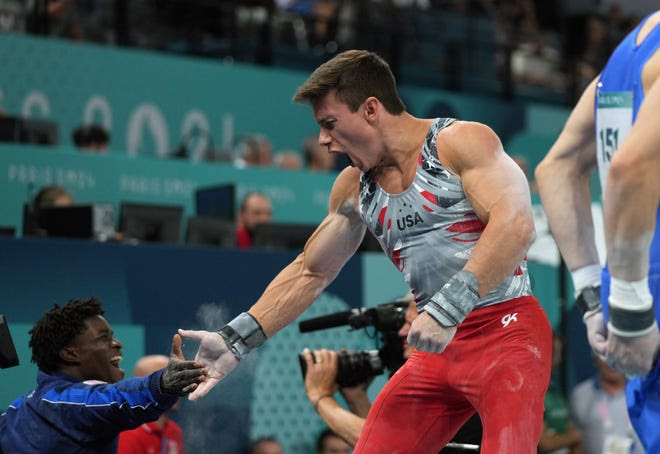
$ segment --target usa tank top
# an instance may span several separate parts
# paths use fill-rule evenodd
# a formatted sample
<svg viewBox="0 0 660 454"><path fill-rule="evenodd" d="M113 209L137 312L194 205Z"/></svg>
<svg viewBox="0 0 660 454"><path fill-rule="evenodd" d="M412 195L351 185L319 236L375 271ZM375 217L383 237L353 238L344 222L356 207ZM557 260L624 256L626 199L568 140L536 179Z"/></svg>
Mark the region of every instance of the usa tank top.
<svg viewBox="0 0 660 454"><path fill-rule="evenodd" d="M393 263L403 274L406 281L414 293L418 309L422 310L431 297L456 273L464 267L485 226L477 216L465 196L460 179L443 167L437 156L436 139L439 132L455 121L449 118L438 118L433 121L418 158L415 176L412 185L400 194L389 194L380 187L373 169L362 173L360 177L359 201L362 218ZM493 290L479 300L477 307L483 307L522 296L531 295L531 288L525 259L517 268Z"/></svg>

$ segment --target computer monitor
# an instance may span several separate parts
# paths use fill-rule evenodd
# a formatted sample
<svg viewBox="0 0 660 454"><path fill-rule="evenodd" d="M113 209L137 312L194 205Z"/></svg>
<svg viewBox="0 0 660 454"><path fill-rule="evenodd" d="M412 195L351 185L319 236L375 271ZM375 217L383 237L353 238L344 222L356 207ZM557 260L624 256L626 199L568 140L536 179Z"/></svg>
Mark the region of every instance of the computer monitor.
<svg viewBox="0 0 660 454"><path fill-rule="evenodd" d="M236 244L236 227L233 221L229 221L210 217L196 216L191 216L188 220L185 240L186 244L193 245L208 245L224 247L234 247Z"/></svg>
<svg viewBox="0 0 660 454"><path fill-rule="evenodd" d="M35 236L61 237L91 239L108 239L114 235L114 205L105 203L96 204L79 204L64 206L55 206L36 208L29 204L25 204L23 208L23 236Z"/></svg>
<svg viewBox="0 0 660 454"><path fill-rule="evenodd" d="M58 144L58 127L56 123L48 120L32 119L13 117L0 117L0 141L5 142L12 142L27 143L47 145L54 145Z"/></svg>
<svg viewBox="0 0 660 454"><path fill-rule="evenodd" d="M317 228L317 224L285 223L269 223L256 225L253 241L254 247L266 249L285 249L302 250L307 240ZM357 252L382 252L382 249L378 241L371 232L367 230L363 240L358 248Z"/></svg>
<svg viewBox="0 0 660 454"><path fill-rule="evenodd" d="M180 239L180 233L183 214L183 207L178 205L169 205L138 203L120 202L119 232L121 232L124 238L128 240L137 240L147 242L178 243Z"/></svg>
<svg viewBox="0 0 660 454"><path fill-rule="evenodd" d="M15 366L19 364L18 356L4 315L0 314L0 368L6 368Z"/></svg>
<svg viewBox="0 0 660 454"><path fill-rule="evenodd" d="M16 232L16 228L12 226L0 226L0 236L15 236Z"/></svg>
<svg viewBox="0 0 660 454"><path fill-rule="evenodd" d="M256 226L253 239L253 247L258 248L275 250L280 249L302 250L307 240L315 230L317 225L313 224L291 223L264 223Z"/></svg>
<svg viewBox="0 0 660 454"><path fill-rule="evenodd" d="M198 216L211 217L231 221L235 219L235 184L221 184L212 186L199 188L195 191L195 203L196 213Z"/></svg>

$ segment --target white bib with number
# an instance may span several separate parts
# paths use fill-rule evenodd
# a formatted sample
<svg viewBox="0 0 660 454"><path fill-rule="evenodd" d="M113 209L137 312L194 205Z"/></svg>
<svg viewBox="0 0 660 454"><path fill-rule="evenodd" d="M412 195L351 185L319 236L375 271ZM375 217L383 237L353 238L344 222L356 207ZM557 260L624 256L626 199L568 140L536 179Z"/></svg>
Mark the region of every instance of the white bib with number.
<svg viewBox="0 0 660 454"><path fill-rule="evenodd" d="M597 155L599 172L601 187L604 191L608 171L612 157L631 129L633 120L633 94L631 91L613 92L605 92L599 91L597 99L596 129L597 139Z"/></svg>

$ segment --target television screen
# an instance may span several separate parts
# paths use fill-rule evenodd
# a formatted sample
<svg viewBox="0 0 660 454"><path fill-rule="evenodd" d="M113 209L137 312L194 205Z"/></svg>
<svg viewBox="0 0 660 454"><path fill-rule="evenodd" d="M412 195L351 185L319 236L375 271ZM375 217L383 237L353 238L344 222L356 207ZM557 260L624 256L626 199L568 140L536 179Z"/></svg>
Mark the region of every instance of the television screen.
<svg viewBox="0 0 660 454"><path fill-rule="evenodd" d="M195 191L195 202L196 212L197 216L212 217L225 220L233 221L235 217L235 188L234 184L223 184L213 186L200 188Z"/></svg>
<svg viewBox="0 0 660 454"><path fill-rule="evenodd" d="M7 142L32 143L35 144L54 145L58 144L58 128L56 123L47 120L33 119L26 119L14 117L0 117L0 141Z"/></svg>
<svg viewBox="0 0 660 454"><path fill-rule="evenodd" d="M198 216L193 216L188 219L185 242L186 240L186 244L197 245L209 245L225 247L234 247L236 243L235 239L236 235L236 227L233 221L230 221L208 217Z"/></svg>
<svg viewBox="0 0 660 454"><path fill-rule="evenodd" d="M149 242L175 243L179 242L181 226L183 215L183 207L178 205L167 205L121 202L120 209L119 230L125 239Z"/></svg>

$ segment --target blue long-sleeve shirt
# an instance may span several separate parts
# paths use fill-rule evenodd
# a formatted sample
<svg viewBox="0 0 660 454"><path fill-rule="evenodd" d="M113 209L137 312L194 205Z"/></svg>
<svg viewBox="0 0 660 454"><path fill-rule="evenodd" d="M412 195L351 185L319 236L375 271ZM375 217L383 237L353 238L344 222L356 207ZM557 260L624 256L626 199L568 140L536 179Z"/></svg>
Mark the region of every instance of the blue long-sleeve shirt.
<svg viewBox="0 0 660 454"><path fill-rule="evenodd" d="M113 384L95 381L85 381L60 373L49 374L39 371L37 388L27 395L16 400L0 417L0 452L16 454L27 453L116 453L119 432L137 427L142 424L156 419L176 402L178 396L163 393L160 388L161 370L148 376L123 380Z"/></svg>

